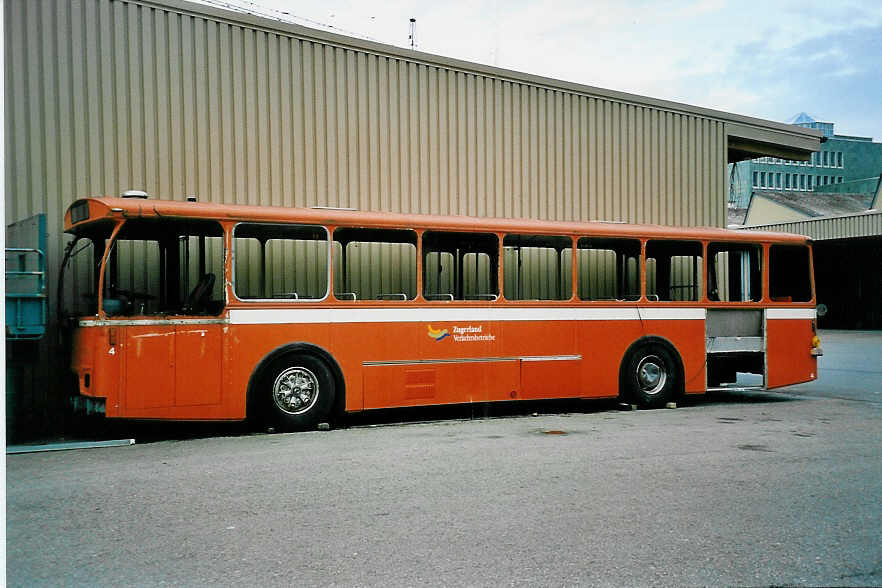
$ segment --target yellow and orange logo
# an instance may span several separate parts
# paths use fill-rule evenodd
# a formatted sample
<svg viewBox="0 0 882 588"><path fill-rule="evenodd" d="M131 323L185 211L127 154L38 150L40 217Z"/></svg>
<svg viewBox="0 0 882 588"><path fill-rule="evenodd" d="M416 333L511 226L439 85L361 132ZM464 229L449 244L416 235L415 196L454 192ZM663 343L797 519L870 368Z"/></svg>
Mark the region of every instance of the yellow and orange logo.
<svg viewBox="0 0 882 588"><path fill-rule="evenodd" d="M449 336L449 333L447 329L440 329L442 330L435 329L430 325L428 325L428 336L432 338L436 341L440 341Z"/></svg>

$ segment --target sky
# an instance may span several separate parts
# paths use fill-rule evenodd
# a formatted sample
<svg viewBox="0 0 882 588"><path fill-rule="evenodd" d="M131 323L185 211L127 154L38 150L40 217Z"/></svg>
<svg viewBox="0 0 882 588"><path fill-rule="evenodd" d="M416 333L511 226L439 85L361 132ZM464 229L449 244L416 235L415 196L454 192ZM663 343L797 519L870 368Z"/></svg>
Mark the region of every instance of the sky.
<svg viewBox="0 0 882 588"><path fill-rule="evenodd" d="M882 142L882 0L769 0L749 3L723 0L568 0L537 2L513 0L385 0L378 2L343 0L200 0L213 5L242 7L258 15L280 18L299 24L408 48L409 18L416 18L416 48L420 51L578 83L783 122L803 111L822 122L834 122L836 134L868 136Z"/></svg>

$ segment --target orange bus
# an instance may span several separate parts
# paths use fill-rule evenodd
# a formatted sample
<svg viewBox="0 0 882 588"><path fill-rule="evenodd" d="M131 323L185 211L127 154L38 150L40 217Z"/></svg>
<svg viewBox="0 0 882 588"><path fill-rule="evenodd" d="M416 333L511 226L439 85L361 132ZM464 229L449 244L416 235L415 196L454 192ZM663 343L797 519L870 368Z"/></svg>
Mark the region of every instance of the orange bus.
<svg viewBox="0 0 882 588"><path fill-rule="evenodd" d="M682 395L735 387L738 372L762 376L757 388L768 389L816 379L819 354L810 240L798 235L595 222L585 223L374 213L322 208L304 209L151 200L139 192L136 197L79 199L65 213L65 231L73 236L62 265L65 299L72 317L72 368L78 379L78 401L111 417L139 419L226 420L253 419L282 430L306 429L343 413L393 407L558 398L619 398L642 407L660 407Z"/></svg>

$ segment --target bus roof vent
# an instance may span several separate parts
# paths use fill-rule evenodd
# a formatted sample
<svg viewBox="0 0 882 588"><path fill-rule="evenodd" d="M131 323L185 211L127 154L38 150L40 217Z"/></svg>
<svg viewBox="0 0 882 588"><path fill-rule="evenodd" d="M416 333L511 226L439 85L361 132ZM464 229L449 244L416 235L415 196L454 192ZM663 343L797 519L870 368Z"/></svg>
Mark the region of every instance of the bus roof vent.
<svg viewBox="0 0 882 588"><path fill-rule="evenodd" d="M147 199L148 195L145 191L137 190L128 190L123 192L121 196L123 198L130 198Z"/></svg>

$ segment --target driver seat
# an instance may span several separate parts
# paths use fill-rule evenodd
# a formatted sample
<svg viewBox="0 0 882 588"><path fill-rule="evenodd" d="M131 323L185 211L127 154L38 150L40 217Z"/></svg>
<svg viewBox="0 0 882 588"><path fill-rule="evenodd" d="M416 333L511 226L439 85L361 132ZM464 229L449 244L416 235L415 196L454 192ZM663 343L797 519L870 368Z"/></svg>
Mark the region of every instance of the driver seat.
<svg viewBox="0 0 882 588"><path fill-rule="evenodd" d="M204 308L208 302L214 286L216 276L212 273L207 273L202 275L196 285L187 297L184 307L184 313L195 314Z"/></svg>

